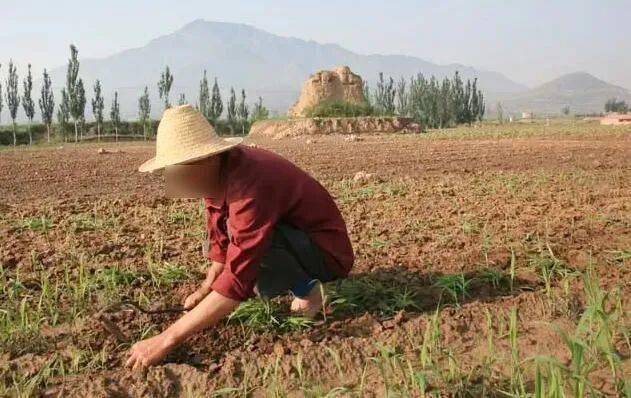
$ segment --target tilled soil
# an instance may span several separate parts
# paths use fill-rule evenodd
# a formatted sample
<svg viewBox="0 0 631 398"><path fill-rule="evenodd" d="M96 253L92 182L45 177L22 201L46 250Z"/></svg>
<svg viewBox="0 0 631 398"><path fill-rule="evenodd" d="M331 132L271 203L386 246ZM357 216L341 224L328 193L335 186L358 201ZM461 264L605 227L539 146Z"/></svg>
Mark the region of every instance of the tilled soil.
<svg viewBox="0 0 631 398"><path fill-rule="evenodd" d="M259 396L274 395L278 387L301 396L306 384L320 386L322 394L340 385L366 396L383 396L384 382L377 370L366 366L384 355L382 347L389 347L403 358L416 358L433 311L442 303L438 314L441 346L456 358L462 374L475 371L484 357L494 357L491 379L503 390L511 353L505 328L511 307L519 310L519 354L524 358L545 354L567 361L570 356L554 327L569 331L576 323L583 304L581 278L567 279L568 284L554 283L549 294L532 260L546 256L557 258L569 268L580 272L593 265L603 287L621 290L623 297L631 292L631 278L628 257L618 255L631 249L631 131L614 134L435 140L416 135L370 135L354 141L342 136L306 137L276 140L260 138L246 142L280 153L319 179L334 195L346 220L357 257L351 279L367 286L383 286L412 293L412 303L390 311L382 305L390 297L379 296L364 301L365 306L346 313L331 307L327 318L304 330L267 329L256 333L232 322L196 336L170 356L164 364L136 374L122 368L129 343L146 333L152 334L169 325L178 315L148 315L126 307L95 317L98 310L123 298L144 299L150 308L174 306L196 287L204 267L201 251L203 224L198 202L164 198L161 174L138 174L136 167L153 154L153 144L106 145L113 153L97 154L98 145L87 145L0 152L0 255L6 304L28 301L42 292L42 274L54 281L81 281L85 272L101 282L78 293L60 293L54 305L61 309L60 322L44 316L33 335L0 348L4 365L0 370L6 384L42 373L42 367L55 363L55 372L33 390L47 396L203 396L212 391ZM466 295L454 301L435 283L441 276L461 274L472 280ZM137 273L108 297L99 270L117 268ZM483 282L486 268L508 272L512 261L517 273L510 289ZM194 275L155 282L153 264L176 265ZM604 394L617 394L606 368L595 370L589 378ZM628 354L621 346L622 368L629 370ZM42 216L49 222L43 229L31 223ZM489 332L497 337L493 348L486 344ZM447 395L456 393L437 385ZM84 298L78 308L76 294Z"/></svg>

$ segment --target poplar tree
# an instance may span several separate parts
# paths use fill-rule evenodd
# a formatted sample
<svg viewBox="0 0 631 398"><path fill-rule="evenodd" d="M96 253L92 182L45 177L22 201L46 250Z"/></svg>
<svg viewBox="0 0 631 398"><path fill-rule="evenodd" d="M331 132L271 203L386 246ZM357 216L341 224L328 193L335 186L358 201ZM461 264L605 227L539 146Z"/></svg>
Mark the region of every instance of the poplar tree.
<svg viewBox="0 0 631 398"><path fill-rule="evenodd" d="M217 78L215 78L212 90L212 97L211 95L209 118L212 124L214 125L216 121L220 118L223 111L223 104L218 83Z"/></svg>
<svg viewBox="0 0 631 398"><path fill-rule="evenodd" d="M35 113L35 104L32 98L32 93L33 83L31 69L31 64L28 64L28 68L27 77L23 81L23 88L22 105L28 120L29 145L33 144L32 132L31 129L32 121L34 117Z"/></svg>
<svg viewBox="0 0 631 398"><path fill-rule="evenodd" d="M467 123L471 126L472 118L471 100L472 96L472 86L470 80L468 80L465 86L464 95L462 106L463 111L462 112L462 117L460 123Z"/></svg>
<svg viewBox="0 0 631 398"><path fill-rule="evenodd" d="M179 97L178 98L178 105L182 105L186 104L186 100L185 93L180 93Z"/></svg>
<svg viewBox="0 0 631 398"><path fill-rule="evenodd" d="M399 116L407 116L408 114L409 99L409 95L406 91L406 81L402 76L397 83L396 93L397 97L397 112Z"/></svg>
<svg viewBox="0 0 631 398"><path fill-rule="evenodd" d="M77 139L77 131L79 130L78 126L83 124L85 120L85 111L86 101L85 90L84 85L82 79L79 78L76 85L74 94L75 94L74 102L71 97L71 114L73 118L75 125L75 142ZM80 132L81 138L83 138L83 127Z"/></svg>
<svg viewBox="0 0 631 398"><path fill-rule="evenodd" d="M231 87L229 101L228 99L227 112L227 117L231 130L234 126L234 124L236 120L237 108L236 99L236 95L234 90L235 89Z"/></svg>
<svg viewBox="0 0 631 398"><path fill-rule="evenodd" d="M248 123L249 111L248 107L246 103L246 96L245 91L243 88L241 91L241 98L239 104L237 108L237 117L241 126L241 131L242 135L246 135L245 134L246 127Z"/></svg>
<svg viewBox="0 0 631 398"><path fill-rule="evenodd" d="M151 107L149 95L148 88L149 87L145 86L143 95L139 99L138 103L139 107L139 120L141 121L143 128L143 135L145 140L147 139L146 126L148 119L149 121L150 115Z"/></svg>
<svg viewBox="0 0 631 398"><path fill-rule="evenodd" d="M389 116L393 115L395 111L395 97L396 91L394 87L394 81L391 77L385 82L383 74L384 73L380 72L375 95L375 105L381 114Z"/></svg>
<svg viewBox="0 0 631 398"><path fill-rule="evenodd" d="M110 112L110 119L115 131L115 140L118 141L118 127L120 123L120 109L118 99L118 95L117 91L115 91L113 100Z"/></svg>
<svg viewBox="0 0 631 398"><path fill-rule="evenodd" d="M13 64L12 60L10 60L9 65L8 76L6 84L6 94L7 104L10 114L12 120L13 130L13 144L15 147L17 143L16 132L16 128L17 128L15 120L17 116L17 112L19 108L20 100L18 92L18 77L17 73L16 68Z"/></svg>
<svg viewBox="0 0 631 398"><path fill-rule="evenodd" d="M57 114L58 124L60 125L63 137L64 137L64 141L67 141L67 132L68 124L70 117L70 106L69 95L64 87L61 92L61 102Z"/></svg>
<svg viewBox="0 0 631 398"><path fill-rule="evenodd" d="M452 120L456 118L458 110L454 100L457 96L457 95L451 81L448 79L444 79L440 86L437 103L438 103L437 109L438 113L437 117L438 121L438 128L445 128L450 126Z"/></svg>
<svg viewBox="0 0 631 398"><path fill-rule="evenodd" d="M207 72L208 71L204 70L203 77L200 83L198 104L200 113L205 117L210 120L211 118L211 103L209 87L207 77Z"/></svg>
<svg viewBox="0 0 631 398"><path fill-rule="evenodd" d="M47 131L47 142L50 143L50 133L54 110L54 97L52 89L52 85L50 77L45 68L43 74L43 81L41 89L41 95L39 101L39 106L42 118L42 122L46 125Z"/></svg>
<svg viewBox="0 0 631 398"><path fill-rule="evenodd" d="M68 97L70 114L73 120L75 133L75 142L78 142L78 123L84 118L85 100L85 93L82 80L78 78L79 68L80 64L78 60L78 51L75 45L70 45L70 56L68 63L66 79L66 90Z"/></svg>
<svg viewBox="0 0 631 398"><path fill-rule="evenodd" d="M92 111L96 122L97 132L97 140L100 140L101 132L101 127L103 124L104 116L103 118L104 104L104 99L102 95L102 89L101 85L100 80L97 79L93 88L94 92L94 97L91 102L92 107Z"/></svg>
<svg viewBox="0 0 631 398"><path fill-rule="evenodd" d="M465 94L463 82L458 71L456 71L452 82L450 82L451 90L443 94L450 97L452 110L446 124L442 127L449 127L454 120L457 124L466 122L466 115Z"/></svg>
<svg viewBox="0 0 631 398"><path fill-rule="evenodd" d="M474 78L471 88L470 114L470 119L469 124L478 120L479 106L479 99L477 85L477 78Z"/></svg>
<svg viewBox="0 0 631 398"><path fill-rule="evenodd" d="M237 110L237 115L240 120L247 120L249 116L249 108L246 103L246 94L244 89L242 89L241 92L241 97Z"/></svg>
<svg viewBox="0 0 631 398"><path fill-rule="evenodd" d="M500 124L503 124L504 120L504 114L503 107L500 101L496 105L496 109L497 119Z"/></svg>
<svg viewBox="0 0 631 398"><path fill-rule="evenodd" d="M159 94L160 98L164 101L164 108L166 109L171 106L169 100L169 95L173 82L173 77L168 66L166 66L165 71L162 72L160 80L158 84Z"/></svg>
<svg viewBox="0 0 631 398"><path fill-rule="evenodd" d="M477 116L479 121L482 121L486 110L486 107L483 94L481 90L478 90L478 107Z"/></svg>
<svg viewBox="0 0 631 398"><path fill-rule="evenodd" d="M363 89L364 99L367 105L372 105L372 98L369 85L367 81L364 81L363 84Z"/></svg>

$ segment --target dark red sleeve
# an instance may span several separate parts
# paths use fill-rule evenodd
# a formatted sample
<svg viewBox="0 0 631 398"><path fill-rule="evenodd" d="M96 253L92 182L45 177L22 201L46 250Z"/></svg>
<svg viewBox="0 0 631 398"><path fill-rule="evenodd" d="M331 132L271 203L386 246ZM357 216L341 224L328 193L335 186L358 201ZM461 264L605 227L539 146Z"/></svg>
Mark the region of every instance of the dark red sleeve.
<svg viewBox="0 0 631 398"><path fill-rule="evenodd" d="M220 231L217 224L220 216L220 212L211 209L207 209L207 228L209 249L207 255L209 260L225 264L226 258L226 250L221 248L227 247L228 241L227 243L228 237L223 235Z"/></svg>
<svg viewBox="0 0 631 398"><path fill-rule="evenodd" d="M230 204L228 219L228 226L231 236L230 242L227 249L225 266L223 271L213 283L212 289L224 296L232 299L242 301L252 296L258 273L258 266L268 247L274 226L278 218L277 201L268 194L264 196L260 195L252 195L235 201Z"/></svg>

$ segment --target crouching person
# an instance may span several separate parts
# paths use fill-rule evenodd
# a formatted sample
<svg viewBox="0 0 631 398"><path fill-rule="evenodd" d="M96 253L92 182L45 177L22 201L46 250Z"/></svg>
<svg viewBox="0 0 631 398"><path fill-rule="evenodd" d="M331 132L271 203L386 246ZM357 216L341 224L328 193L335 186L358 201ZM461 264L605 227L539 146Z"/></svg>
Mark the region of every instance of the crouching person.
<svg viewBox="0 0 631 398"><path fill-rule="evenodd" d="M218 137L206 119L188 104L165 110L158 129L155 157L138 168L143 172L165 169L167 194L174 197L205 198L208 237L204 251L211 264L200 287L184 301L184 305L189 311L159 335L136 343L131 349L126 366L135 368L157 364L173 349L195 333L212 326L231 313L241 302L255 295L267 298L285 294L294 294L291 310L312 317L323 307L319 284L348 276L354 257L344 220L330 195L323 186L305 172L284 158L264 150L241 145L239 138L223 139Z"/></svg>

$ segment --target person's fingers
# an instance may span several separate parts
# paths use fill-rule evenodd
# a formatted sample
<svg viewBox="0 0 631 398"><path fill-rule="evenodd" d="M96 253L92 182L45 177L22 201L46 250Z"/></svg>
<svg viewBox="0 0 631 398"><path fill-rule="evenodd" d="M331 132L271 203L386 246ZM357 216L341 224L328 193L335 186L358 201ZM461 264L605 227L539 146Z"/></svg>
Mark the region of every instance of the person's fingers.
<svg viewBox="0 0 631 398"><path fill-rule="evenodd" d="M188 310L192 309L199 301L198 294L199 293L195 292L187 297L184 303L184 308Z"/></svg>
<svg viewBox="0 0 631 398"><path fill-rule="evenodd" d="M132 371L136 371L141 370L144 366L144 362L142 358L138 358L134 364Z"/></svg>
<svg viewBox="0 0 631 398"><path fill-rule="evenodd" d="M184 301L184 306L187 310L191 302L195 293L192 293L187 296Z"/></svg>
<svg viewBox="0 0 631 398"><path fill-rule="evenodd" d="M132 368L136 361L136 356L135 352L132 351L130 355L125 364L125 367Z"/></svg>

